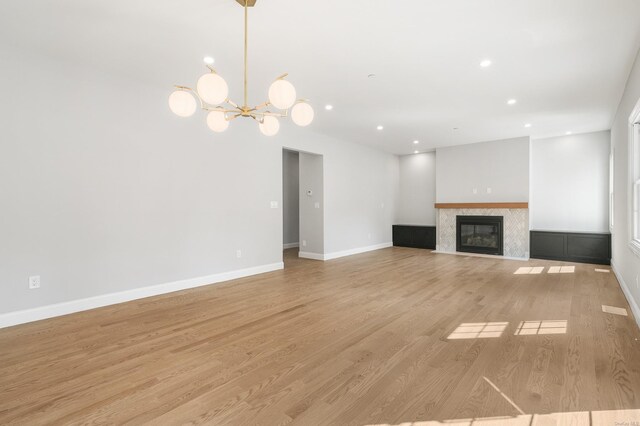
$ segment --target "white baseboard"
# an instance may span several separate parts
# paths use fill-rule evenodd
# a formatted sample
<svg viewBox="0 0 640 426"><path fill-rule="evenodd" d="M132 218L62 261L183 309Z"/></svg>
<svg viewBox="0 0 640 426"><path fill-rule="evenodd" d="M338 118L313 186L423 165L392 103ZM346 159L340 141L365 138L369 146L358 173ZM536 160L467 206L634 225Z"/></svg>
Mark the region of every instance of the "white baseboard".
<svg viewBox="0 0 640 426"><path fill-rule="evenodd" d="M394 246L392 242L385 243L374 245L356 248L338 252L328 253L324 255L324 260L329 260L347 256L349 256L366 252L373 251L386 248Z"/></svg>
<svg viewBox="0 0 640 426"><path fill-rule="evenodd" d="M393 243L389 242L375 245L356 248L343 251L324 254L313 253L309 252L299 252L299 257L304 258L323 261L330 260L362 253L381 249L391 247L393 246Z"/></svg>
<svg viewBox="0 0 640 426"><path fill-rule="evenodd" d="M286 249L295 248L299 247L299 243L297 242L293 243L287 243L283 244L283 249Z"/></svg>
<svg viewBox="0 0 640 426"><path fill-rule="evenodd" d="M440 254L444 254L464 256L479 257L486 258L501 259L505 260L528 261L530 260L528 256L526 257L514 257L495 255L490 255L478 253L460 252L454 252L435 250L431 252L433 253Z"/></svg>
<svg viewBox="0 0 640 426"><path fill-rule="evenodd" d="M244 269L188 279L108 294L24 310L0 314L0 328L31 322L106 306L173 292L223 282L282 269L284 268L283 261Z"/></svg>
<svg viewBox="0 0 640 426"><path fill-rule="evenodd" d="M634 298L627 284L624 280L621 275L618 271L612 258L611 265L612 269L623 292L626 298L631 309L637 324L640 328L640 308Z"/></svg>
<svg viewBox="0 0 640 426"><path fill-rule="evenodd" d="M303 258L315 260L325 260L323 254L308 252L299 251L298 256L298 257Z"/></svg>

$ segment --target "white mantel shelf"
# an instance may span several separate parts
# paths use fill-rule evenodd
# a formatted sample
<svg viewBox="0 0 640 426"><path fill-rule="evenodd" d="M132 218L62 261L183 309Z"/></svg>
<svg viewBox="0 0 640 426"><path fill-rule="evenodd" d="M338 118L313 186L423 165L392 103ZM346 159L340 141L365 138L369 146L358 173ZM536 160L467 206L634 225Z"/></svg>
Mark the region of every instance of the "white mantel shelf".
<svg viewBox="0 0 640 426"><path fill-rule="evenodd" d="M435 208L440 209L528 209L528 202L501 202L493 203L487 202L489 203L435 203Z"/></svg>

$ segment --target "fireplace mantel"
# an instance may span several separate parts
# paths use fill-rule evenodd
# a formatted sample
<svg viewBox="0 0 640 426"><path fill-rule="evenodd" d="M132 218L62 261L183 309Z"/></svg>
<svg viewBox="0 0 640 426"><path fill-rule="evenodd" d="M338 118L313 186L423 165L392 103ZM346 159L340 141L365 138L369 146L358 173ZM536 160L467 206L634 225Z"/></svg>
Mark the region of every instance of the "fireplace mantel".
<svg viewBox="0 0 640 426"><path fill-rule="evenodd" d="M495 203L435 203L435 208L440 209L528 209L528 202L499 202Z"/></svg>

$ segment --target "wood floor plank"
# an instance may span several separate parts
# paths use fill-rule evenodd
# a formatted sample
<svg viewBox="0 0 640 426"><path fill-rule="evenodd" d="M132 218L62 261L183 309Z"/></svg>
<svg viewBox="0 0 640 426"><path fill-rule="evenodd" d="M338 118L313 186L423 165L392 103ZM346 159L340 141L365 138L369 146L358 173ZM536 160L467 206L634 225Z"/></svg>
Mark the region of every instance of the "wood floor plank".
<svg viewBox="0 0 640 426"><path fill-rule="evenodd" d="M243 424L358 425L478 419L487 424L540 424L557 419L620 418L640 415L640 333L631 314L627 317L602 313L601 304L630 309L613 274L596 273L594 265L575 264L575 273L548 274L549 267L566 263L534 260L529 262L438 254L423 250L391 248L326 262L298 259L292 249L285 253L285 270L155 297L0 330L0 424ZM541 274L513 274L521 266L545 268ZM544 328L544 321L566 321L566 330ZM521 322L540 323L535 332L522 332ZM500 331L457 332L502 324Z"/></svg>

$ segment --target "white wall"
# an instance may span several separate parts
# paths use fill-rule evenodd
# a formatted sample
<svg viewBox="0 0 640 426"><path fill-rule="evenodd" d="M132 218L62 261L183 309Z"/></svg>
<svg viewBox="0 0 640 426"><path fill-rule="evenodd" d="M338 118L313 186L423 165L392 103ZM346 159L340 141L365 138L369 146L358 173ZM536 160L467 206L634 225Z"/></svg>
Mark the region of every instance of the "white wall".
<svg viewBox="0 0 640 426"><path fill-rule="evenodd" d="M611 136L609 131L581 134L531 141L531 187L530 216L531 230L556 230L598 232L605 232L609 230L609 156Z"/></svg>
<svg viewBox="0 0 640 426"><path fill-rule="evenodd" d="M0 314L14 311L262 265L272 265L282 261L282 210L269 208L272 200L282 205L282 146L324 155L325 222L325 251L347 250L391 241L398 177L398 157L362 145L318 135L311 128L299 128L290 122L283 122L278 137L264 138L252 120L237 119L225 134L213 134L206 126L204 113L185 120L172 115L166 105L172 82L157 86L104 73L99 69L86 68L81 60L52 59L40 53L0 45L3 55L0 78L4 83L0 111L2 135L0 149ZM27 281L29 275L42 275L42 288L29 291ZM242 249L242 258L236 258L236 249Z"/></svg>
<svg viewBox="0 0 640 426"><path fill-rule="evenodd" d="M323 165L323 156L311 154L301 152L299 155L300 175L299 195L300 203L300 251L306 253L312 253L318 255L324 254L324 214L325 208L324 204Z"/></svg>
<svg viewBox="0 0 640 426"><path fill-rule="evenodd" d="M486 142L436 149L436 199L438 203L477 202L529 202L529 160L530 142L528 137ZM491 194L486 190L491 188Z"/></svg>
<svg viewBox="0 0 640 426"><path fill-rule="evenodd" d="M614 155L614 227L612 235L613 241L613 256L612 263L620 281L628 297L635 306L635 318L640 323L640 277L640 258L629 249L630 234L630 219L632 206L631 191L631 179L629 173L629 137L628 120L631 113L636 104L640 99L640 54L636 59L615 117L611 131L611 138Z"/></svg>
<svg viewBox="0 0 640 426"><path fill-rule="evenodd" d="M283 201L282 205L283 217L283 241L284 245L291 244L299 243L299 157L298 153L293 151L283 150Z"/></svg>
<svg viewBox="0 0 640 426"><path fill-rule="evenodd" d="M436 156L435 152L430 152L404 156L399 157L400 177L400 183L397 220L397 224L407 224L435 226L436 222L436 210L434 206L435 201L436 183Z"/></svg>

